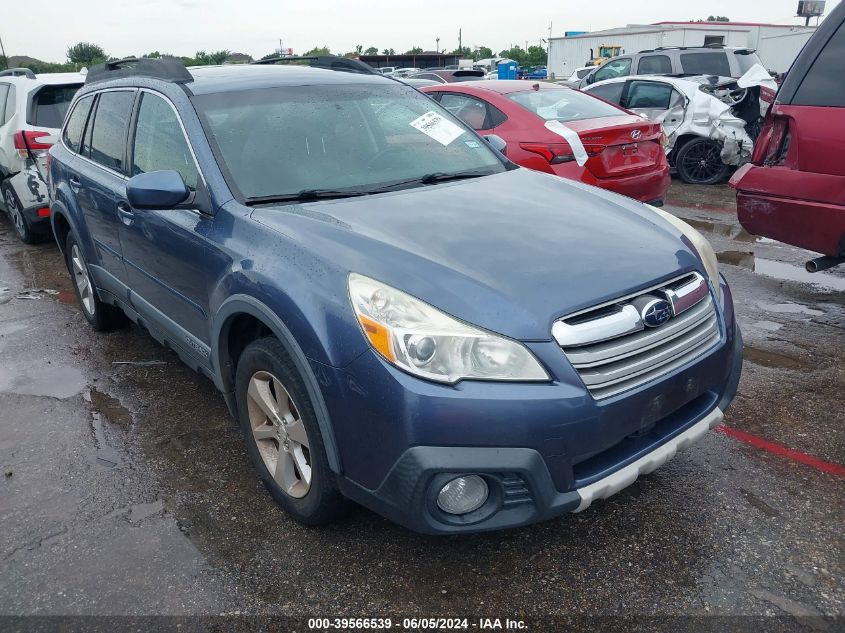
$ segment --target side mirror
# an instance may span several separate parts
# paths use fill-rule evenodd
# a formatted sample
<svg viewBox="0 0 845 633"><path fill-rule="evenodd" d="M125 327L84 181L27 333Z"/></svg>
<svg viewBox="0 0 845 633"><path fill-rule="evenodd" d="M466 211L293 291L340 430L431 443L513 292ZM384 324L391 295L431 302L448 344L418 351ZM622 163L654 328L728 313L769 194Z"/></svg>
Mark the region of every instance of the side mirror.
<svg viewBox="0 0 845 633"><path fill-rule="evenodd" d="M493 149L501 153L501 154L506 155L507 146L507 142L499 136L494 134L490 134L483 137Z"/></svg>
<svg viewBox="0 0 845 633"><path fill-rule="evenodd" d="M126 196L131 207L138 209L165 209L174 208L188 199L190 192L180 173L174 170L161 170L136 175L129 180L126 185Z"/></svg>

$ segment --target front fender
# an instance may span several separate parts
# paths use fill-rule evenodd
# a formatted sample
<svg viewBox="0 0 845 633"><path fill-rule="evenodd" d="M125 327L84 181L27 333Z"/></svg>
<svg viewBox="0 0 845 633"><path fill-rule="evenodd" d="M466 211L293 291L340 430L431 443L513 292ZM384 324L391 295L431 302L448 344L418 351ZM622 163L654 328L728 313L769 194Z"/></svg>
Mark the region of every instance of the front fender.
<svg viewBox="0 0 845 633"><path fill-rule="evenodd" d="M212 321L211 352L215 375L215 381L230 399L234 390L233 371L228 346L229 328L237 315L246 314L252 316L266 325L285 348L303 379L314 409L326 449L329 466L336 473L342 473L341 464L335 436L328 411L317 377L317 373L322 373L320 363L308 359L290 329L274 311L265 304L254 297L244 294L235 294L225 300L215 314Z"/></svg>

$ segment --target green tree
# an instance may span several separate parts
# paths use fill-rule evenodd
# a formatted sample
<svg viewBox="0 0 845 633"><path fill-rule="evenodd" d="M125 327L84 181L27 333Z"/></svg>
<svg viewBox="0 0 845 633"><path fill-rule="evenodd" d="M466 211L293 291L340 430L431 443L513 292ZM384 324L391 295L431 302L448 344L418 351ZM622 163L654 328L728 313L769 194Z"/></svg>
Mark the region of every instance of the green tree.
<svg viewBox="0 0 845 633"><path fill-rule="evenodd" d="M379 51L378 47L370 46L364 52L365 55L378 55Z"/></svg>
<svg viewBox="0 0 845 633"><path fill-rule="evenodd" d="M386 48L382 50L382 54L385 55L394 55L396 54L394 49L392 48Z"/></svg>
<svg viewBox="0 0 845 633"><path fill-rule="evenodd" d="M356 45L354 53L357 55L361 55L363 51L363 45L359 45Z"/></svg>
<svg viewBox="0 0 845 633"><path fill-rule="evenodd" d="M71 63L88 66L102 62L108 57L103 48L96 44L85 42L80 42L68 48L66 54L67 58Z"/></svg>
<svg viewBox="0 0 845 633"><path fill-rule="evenodd" d="M472 57L472 51L470 47L461 47L453 50L449 55L460 56L458 57L467 58Z"/></svg>
<svg viewBox="0 0 845 633"><path fill-rule="evenodd" d="M484 46L480 46L482 47L478 47L477 54L479 59L493 58L493 52L491 48Z"/></svg>
<svg viewBox="0 0 845 633"><path fill-rule="evenodd" d="M323 46L321 47L315 47L305 53L304 52L304 56L328 56L332 54L328 46Z"/></svg>
<svg viewBox="0 0 845 633"><path fill-rule="evenodd" d="M416 46L406 52L405 54L410 55L420 54L423 53L423 49L420 47Z"/></svg>
<svg viewBox="0 0 845 633"><path fill-rule="evenodd" d="M710 15L707 19L708 22L730 22L729 18L725 16L716 16Z"/></svg>
<svg viewBox="0 0 845 633"><path fill-rule="evenodd" d="M499 56L515 60L521 65L525 65L526 60L527 56L526 52L520 46L515 46L510 49L500 51Z"/></svg>
<svg viewBox="0 0 845 633"><path fill-rule="evenodd" d="M545 48L537 45L533 45L528 47L526 58L524 63L529 66L546 65L547 63L547 52Z"/></svg>
<svg viewBox="0 0 845 633"><path fill-rule="evenodd" d="M4 55L0 55L0 68L5 69L9 68L8 67L8 60L6 56Z"/></svg>

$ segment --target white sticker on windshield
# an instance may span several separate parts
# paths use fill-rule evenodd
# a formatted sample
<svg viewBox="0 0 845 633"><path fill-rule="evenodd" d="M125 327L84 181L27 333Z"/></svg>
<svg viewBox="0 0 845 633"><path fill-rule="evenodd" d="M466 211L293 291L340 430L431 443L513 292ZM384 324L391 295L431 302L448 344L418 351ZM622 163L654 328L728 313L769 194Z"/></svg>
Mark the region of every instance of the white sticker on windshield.
<svg viewBox="0 0 845 633"><path fill-rule="evenodd" d="M447 146L457 138L463 134L465 130L445 118L441 115L433 111L429 111L416 119L410 122L410 125L445 146Z"/></svg>

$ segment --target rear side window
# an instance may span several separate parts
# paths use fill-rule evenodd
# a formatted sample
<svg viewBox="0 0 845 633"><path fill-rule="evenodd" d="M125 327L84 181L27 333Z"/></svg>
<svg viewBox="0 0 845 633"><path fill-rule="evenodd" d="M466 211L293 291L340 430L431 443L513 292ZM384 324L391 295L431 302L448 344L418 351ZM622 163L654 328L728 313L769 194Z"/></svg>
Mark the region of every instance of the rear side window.
<svg viewBox="0 0 845 633"><path fill-rule="evenodd" d="M198 174L196 165L176 114L167 102L153 94L143 93L136 124L132 166L132 175L161 170L174 170L179 172L188 187L196 189Z"/></svg>
<svg viewBox="0 0 845 633"><path fill-rule="evenodd" d="M630 88L627 103L629 109L643 108L641 109L659 109L664 110L669 109L672 97L673 89L671 85L650 81L633 81Z"/></svg>
<svg viewBox="0 0 845 633"><path fill-rule="evenodd" d="M715 51L713 52L696 52L680 53L680 60L683 73L697 75L701 74L722 76L727 77L731 77L731 71L726 52L722 51Z"/></svg>
<svg viewBox="0 0 845 633"><path fill-rule="evenodd" d="M90 109L93 102L93 94L80 99L69 118L63 133L63 139L66 146L74 152L79 152L83 133Z"/></svg>
<svg viewBox="0 0 845 633"><path fill-rule="evenodd" d="M571 121L621 115L625 113L613 106L582 92L570 89L555 89L533 90L509 94L508 98L545 120Z"/></svg>
<svg viewBox="0 0 845 633"><path fill-rule="evenodd" d="M90 158L104 166L117 171L123 172L127 130L127 124L135 95L134 91L111 91L100 94L93 123L91 137Z"/></svg>
<svg viewBox="0 0 845 633"><path fill-rule="evenodd" d="M16 87L10 84L5 104L5 115L0 117L0 124L6 125L16 113Z"/></svg>
<svg viewBox="0 0 845 633"><path fill-rule="evenodd" d="M582 79L587 75L594 69L592 68L586 68L576 71L577 77L580 79Z"/></svg>
<svg viewBox="0 0 845 633"><path fill-rule="evenodd" d="M76 93L83 84L56 85L48 85L43 87L34 95L32 107L29 124L41 127L60 128L70 105Z"/></svg>
<svg viewBox="0 0 845 633"><path fill-rule="evenodd" d="M640 58L638 64L637 74L668 74L672 72L672 66L670 58L665 55L651 55Z"/></svg>
<svg viewBox="0 0 845 633"><path fill-rule="evenodd" d="M843 58L845 58L845 22L842 23L820 53L805 76L791 103L799 105L845 107L845 83L842 79L841 67Z"/></svg>
<svg viewBox="0 0 845 633"><path fill-rule="evenodd" d="M619 82L607 84L599 86L591 87L586 91L591 94L613 103L620 104L622 99L623 89L624 91L625 81L619 81Z"/></svg>
<svg viewBox="0 0 845 633"><path fill-rule="evenodd" d="M632 60L629 58L621 58L607 63L598 70L593 76L593 82L597 82L629 75L630 73Z"/></svg>
<svg viewBox="0 0 845 633"><path fill-rule="evenodd" d="M9 89L9 84L0 83L0 125L2 125L6 122L5 116L5 112L7 97Z"/></svg>

